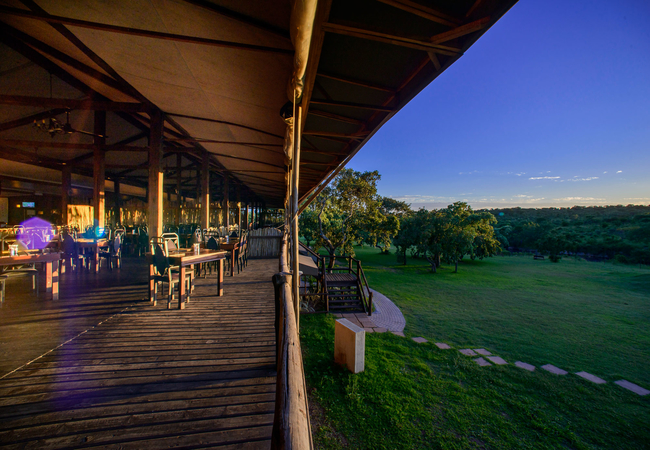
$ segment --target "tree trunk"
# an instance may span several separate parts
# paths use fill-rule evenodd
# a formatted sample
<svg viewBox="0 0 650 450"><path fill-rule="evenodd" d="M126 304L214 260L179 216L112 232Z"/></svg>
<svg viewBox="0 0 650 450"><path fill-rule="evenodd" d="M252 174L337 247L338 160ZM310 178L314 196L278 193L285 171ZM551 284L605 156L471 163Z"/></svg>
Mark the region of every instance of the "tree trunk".
<svg viewBox="0 0 650 450"><path fill-rule="evenodd" d="M457 273L458 269L458 259L456 259L455 262L455 268L454 273Z"/></svg>
<svg viewBox="0 0 650 450"><path fill-rule="evenodd" d="M435 256L435 264L437 268L440 267L441 263L441 254L439 253L438 252Z"/></svg>
<svg viewBox="0 0 650 450"><path fill-rule="evenodd" d="M334 267L336 259L335 252L332 252L328 250L330 257L330 261L328 265L328 269L330 270Z"/></svg>
<svg viewBox="0 0 650 450"><path fill-rule="evenodd" d="M405 248L403 253L405 254L403 255L404 257L403 265L406 265L406 257L407 249Z"/></svg>

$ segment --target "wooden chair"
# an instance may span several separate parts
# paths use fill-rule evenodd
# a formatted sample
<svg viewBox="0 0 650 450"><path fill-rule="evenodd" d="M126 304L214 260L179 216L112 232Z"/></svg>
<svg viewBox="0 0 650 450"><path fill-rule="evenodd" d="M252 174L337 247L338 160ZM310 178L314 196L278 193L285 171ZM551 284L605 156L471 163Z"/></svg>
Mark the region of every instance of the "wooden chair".
<svg viewBox="0 0 650 450"><path fill-rule="evenodd" d="M153 238L151 242L151 249L153 261L154 273L149 279L154 281L153 301L155 305L157 301L158 284L162 283L163 288L166 281L168 284L168 308L170 308L174 298L174 291L175 285L179 283L178 272L173 270L168 258L168 252L165 242L157 242L158 238ZM187 271L184 282L188 283L187 293L189 298L191 291L191 271Z"/></svg>
<svg viewBox="0 0 650 450"><path fill-rule="evenodd" d="M5 297L5 286L7 278L7 276L5 275L0 275L0 307L2 307L4 303Z"/></svg>

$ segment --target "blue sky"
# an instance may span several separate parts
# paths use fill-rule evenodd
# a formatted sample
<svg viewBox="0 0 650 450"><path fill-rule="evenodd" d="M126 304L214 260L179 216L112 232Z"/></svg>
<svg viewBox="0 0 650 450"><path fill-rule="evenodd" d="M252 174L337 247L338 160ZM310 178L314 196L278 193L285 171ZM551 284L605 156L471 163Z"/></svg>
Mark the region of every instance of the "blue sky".
<svg viewBox="0 0 650 450"><path fill-rule="evenodd" d="M415 207L439 208L455 201L466 201L476 208L521 206L528 207L622 204L650 204L650 0L521 0L462 57L423 91L379 131L347 166L356 170L378 170L382 176L379 186L379 194L407 201Z"/></svg>

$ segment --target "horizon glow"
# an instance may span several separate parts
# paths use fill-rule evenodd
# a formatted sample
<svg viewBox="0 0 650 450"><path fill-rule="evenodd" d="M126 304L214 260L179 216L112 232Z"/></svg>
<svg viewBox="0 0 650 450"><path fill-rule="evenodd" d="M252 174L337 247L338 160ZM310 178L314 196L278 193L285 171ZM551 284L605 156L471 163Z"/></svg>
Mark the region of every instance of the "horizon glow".
<svg viewBox="0 0 650 450"><path fill-rule="evenodd" d="M360 171L377 170L383 176L378 186L381 195L405 201L415 207L440 208L456 201L465 201L475 208L602 206L607 205L650 204L650 57L650 2L642 0L604 1L520 0L508 13L480 38L468 52L434 81L378 131L347 167Z"/></svg>

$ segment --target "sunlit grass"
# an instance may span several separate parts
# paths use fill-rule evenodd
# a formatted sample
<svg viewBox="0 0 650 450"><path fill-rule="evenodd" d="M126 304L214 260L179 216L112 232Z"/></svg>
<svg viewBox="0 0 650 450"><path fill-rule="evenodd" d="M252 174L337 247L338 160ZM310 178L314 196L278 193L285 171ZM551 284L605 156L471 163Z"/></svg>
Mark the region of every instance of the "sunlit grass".
<svg viewBox="0 0 650 450"><path fill-rule="evenodd" d="M646 360L650 352L650 294L650 271L645 268L567 260L555 264L523 257L500 257L460 264L458 275L445 267L437 274L431 274L425 261L409 259L407 266L398 265L394 255L381 255L376 249L357 249L372 287L393 299L407 316L406 336L424 336L432 342L418 345L409 339L387 334L366 335L366 372L355 376L333 365L333 318L328 316L305 316L300 327L305 351L305 371L314 399L325 408L328 424L344 436L351 448L644 448L650 442L648 397L639 397L611 383L622 377L650 389ZM481 368L455 350L439 351L433 342L446 342L457 348L487 348L512 363L518 359L538 366L550 363L572 372L586 371L608 380L606 385L596 385L571 374L561 378L538 369L533 373L511 366ZM323 431L316 434L317 445L327 449L342 445Z"/></svg>

